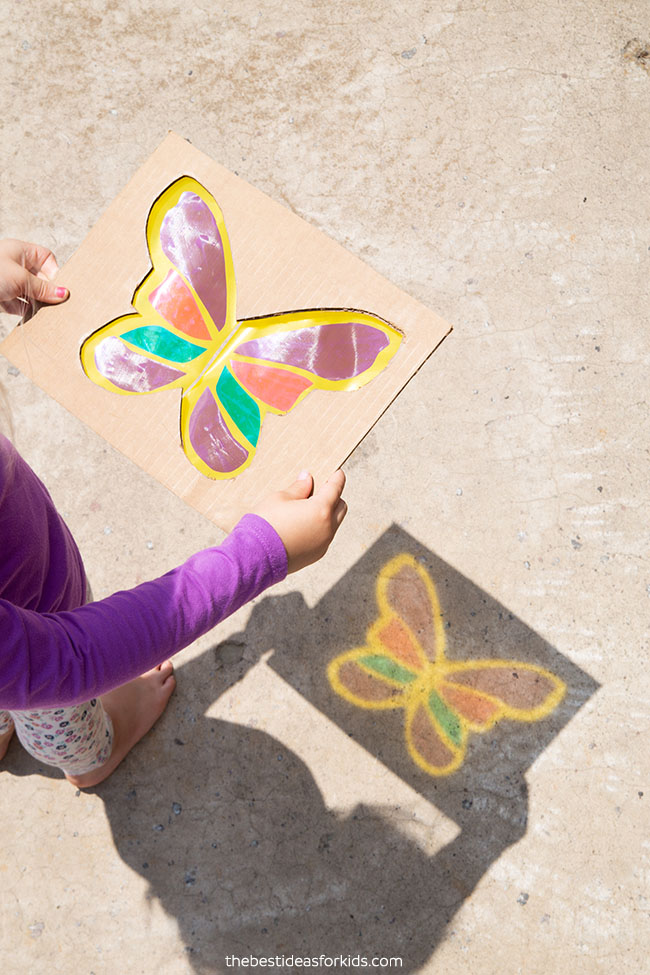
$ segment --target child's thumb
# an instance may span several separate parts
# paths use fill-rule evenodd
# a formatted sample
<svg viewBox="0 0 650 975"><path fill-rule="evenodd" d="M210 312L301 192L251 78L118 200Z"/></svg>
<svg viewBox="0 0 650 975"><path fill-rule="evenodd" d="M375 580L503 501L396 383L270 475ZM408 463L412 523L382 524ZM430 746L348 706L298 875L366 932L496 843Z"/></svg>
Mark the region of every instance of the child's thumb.
<svg viewBox="0 0 650 975"><path fill-rule="evenodd" d="M28 293L25 297L41 303L49 303L47 304L59 303L65 300L69 295L68 289L57 285L43 278L29 274L27 281L27 287Z"/></svg>
<svg viewBox="0 0 650 975"><path fill-rule="evenodd" d="M313 478L308 472L302 471L292 485L284 492L296 500L309 498L313 490Z"/></svg>

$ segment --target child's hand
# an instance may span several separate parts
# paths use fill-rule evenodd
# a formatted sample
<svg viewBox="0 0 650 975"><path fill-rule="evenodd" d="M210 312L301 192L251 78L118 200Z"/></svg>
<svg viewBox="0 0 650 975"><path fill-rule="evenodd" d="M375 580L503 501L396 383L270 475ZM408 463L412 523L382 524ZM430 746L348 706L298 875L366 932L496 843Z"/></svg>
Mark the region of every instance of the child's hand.
<svg viewBox="0 0 650 975"><path fill-rule="evenodd" d="M50 250L42 246L13 239L0 240L0 310L13 314L23 315L32 308L36 302L49 303L60 303L68 297L68 290L50 283L58 269L56 259Z"/></svg>
<svg viewBox="0 0 650 975"><path fill-rule="evenodd" d="M269 497L256 508L254 513L267 520L280 536L287 552L289 573L294 572L320 559L327 550L347 512L347 506L341 496L345 483L345 476L342 470L338 470L312 495L314 484L311 474L303 474L286 490L277 492Z"/></svg>

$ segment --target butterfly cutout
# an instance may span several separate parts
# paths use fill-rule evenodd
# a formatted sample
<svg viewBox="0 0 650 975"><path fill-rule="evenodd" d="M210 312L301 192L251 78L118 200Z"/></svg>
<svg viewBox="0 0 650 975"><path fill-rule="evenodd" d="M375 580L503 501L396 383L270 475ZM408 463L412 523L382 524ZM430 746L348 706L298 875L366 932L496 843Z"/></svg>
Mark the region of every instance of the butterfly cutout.
<svg viewBox="0 0 650 975"><path fill-rule="evenodd" d="M328 677L333 690L350 703L366 709L404 709L406 746L413 761L432 776L448 775L460 767L465 757L469 732L485 732L503 718L527 722L537 721L551 713L565 695L566 685L552 673L536 665L507 659L449 660L445 652L445 635L436 589L430 577L411 555L403 554L390 561L381 571L376 585L380 615L368 631L366 645L343 653L332 660L328 668Z"/></svg>
<svg viewBox="0 0 650 975"><path fill-rule="evenodd" d="M184 175L168 187L154 202L147 221L146 236L153 267L133 294L134 314L122 316L102 327L82 343L81 362L88 377L106 389L129 395L176 388L182 388L180 423L182 445L189 460L202 474L219 479L236 477L253 461L266 412L285 415L313 389L353 390L369 382L384 369L400 345L402 333L381 318L366 312L347 309L316 309L288 312L237 321L235 279L232 255L223 215L213 196L196 180Z"/></svg>

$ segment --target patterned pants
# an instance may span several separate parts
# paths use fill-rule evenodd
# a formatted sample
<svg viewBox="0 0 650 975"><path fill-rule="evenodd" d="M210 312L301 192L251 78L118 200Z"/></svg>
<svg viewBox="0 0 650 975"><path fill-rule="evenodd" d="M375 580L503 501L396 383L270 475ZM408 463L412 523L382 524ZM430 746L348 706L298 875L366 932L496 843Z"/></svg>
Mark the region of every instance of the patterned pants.
<svg viewBox="0 0 650 975"><path fill-rule="evenodd" d="M69 707L34 711L0 711L0 734L6 733L14 723L18 738L27 752L43 763L61 768L66 773L80 775L104 764L110 756L113 742L113 728L111 720L100 700L94 699L88 702Z"/></svg>
<svg viewBox="0 0 650 975"><path fill-rule="evenodd" d="M18 739L29 754L43 763L60 768L71 775L82 775L104 764L111 755L113 740L113 725L100 700L95 699L70 707L28 711L0 711L0 735L5 734L14 724ZM86 602L91 602L93 597L90 586L86 579Z"/></svg>

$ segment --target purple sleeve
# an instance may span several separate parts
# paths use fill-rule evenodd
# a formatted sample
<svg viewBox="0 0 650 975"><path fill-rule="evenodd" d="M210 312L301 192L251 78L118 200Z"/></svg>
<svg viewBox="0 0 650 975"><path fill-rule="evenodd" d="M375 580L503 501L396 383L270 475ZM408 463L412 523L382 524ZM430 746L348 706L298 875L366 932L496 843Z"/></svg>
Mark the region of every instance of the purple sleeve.
<svg viewBox="0 0 650 975"><path fill-rule="evenodd" d="M152 668L203 635L238 608L287 575L287 557L281 538L262 517L247 514L220 546L197 553L180 566L157 579L74 610L43 614L19 608L0 599L0 708L16 710L67 705L94 698Z"/></svg>

